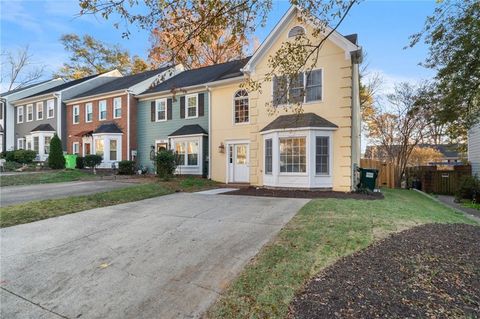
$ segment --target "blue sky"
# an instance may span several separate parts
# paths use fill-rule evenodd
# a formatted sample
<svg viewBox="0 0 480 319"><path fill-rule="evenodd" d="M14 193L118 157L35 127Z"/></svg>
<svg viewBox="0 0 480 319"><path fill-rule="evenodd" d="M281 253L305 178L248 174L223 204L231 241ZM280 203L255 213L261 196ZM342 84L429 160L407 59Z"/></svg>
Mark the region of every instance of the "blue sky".
<svg viewBox="0 0 480 319"><path fill-rule="evenodd" d="M59 68L68 56L59 42L60 36L65 33L90 34L101 40L111 44L119 44L133 53L145 57L149 45L148 32L131 27L132 33L130 39L122 39L120 30L113 28L114 19L108 21L92 16L77 17L79 1L73 0L0 0L0 43L2 52L13 50L28 45L37 63L45 64L47 68L46 77ZM417 81L431 77L433 72L417 65L426 58L427 49L423 44L411 49L404 50L403 47L408 44L408 36L420 30L427 16L433 12L436 1L370 1L366 0L354 7L339 29L342 34L358 33L359 41L368 55L368 71L382 74L386 83L384 89L388 92L396 81ZM289 6L288 1L274 0L274 7L265 28L257 31L256 36L262 41Z"/></svg>

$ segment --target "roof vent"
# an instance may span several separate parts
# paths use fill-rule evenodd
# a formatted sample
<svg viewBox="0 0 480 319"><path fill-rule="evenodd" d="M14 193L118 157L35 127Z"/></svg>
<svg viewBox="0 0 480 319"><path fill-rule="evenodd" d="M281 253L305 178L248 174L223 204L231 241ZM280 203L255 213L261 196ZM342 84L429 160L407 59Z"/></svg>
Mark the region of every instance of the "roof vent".
<svg viewBox="0 0 480 319"><path fill-rule="evenodd" d="M292 28L291 28L288 34L289 39L290 38L293 38L297 36L304 35L306 33L304 27L300 26L296 26Z"/></svg>

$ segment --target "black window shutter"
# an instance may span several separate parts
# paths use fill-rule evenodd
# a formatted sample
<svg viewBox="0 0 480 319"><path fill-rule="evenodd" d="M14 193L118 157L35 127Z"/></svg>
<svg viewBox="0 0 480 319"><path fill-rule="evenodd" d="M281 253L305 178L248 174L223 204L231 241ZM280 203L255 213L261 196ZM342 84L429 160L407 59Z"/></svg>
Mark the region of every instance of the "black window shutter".
<svg viewBox="0 0 480 319"><path fill-rule="evenodd" d="M185 96L181 96L183 97L180 97L180 118L185 118Z"/></svg>
<svg viewBox="0 0 480 319"><path fill-rule="evenodd" d="M151 122L155 122L156 118L155 120L155 101L152 101L151 104Z"/></svg>
<svg viewBox="0 0 480 319"><path fill-rule="evenodd" d="M204 99L205 94L204 93L200 93L199 95L198 93L198 112L199 112L198 116L204 116L205 98Z"/></svg>
<svg viewBox="0 0 480 319"><path fill-rule="evenodd" d="M172 100L173 99L169 98L167 100L167 120L172 120Z"/></svg>

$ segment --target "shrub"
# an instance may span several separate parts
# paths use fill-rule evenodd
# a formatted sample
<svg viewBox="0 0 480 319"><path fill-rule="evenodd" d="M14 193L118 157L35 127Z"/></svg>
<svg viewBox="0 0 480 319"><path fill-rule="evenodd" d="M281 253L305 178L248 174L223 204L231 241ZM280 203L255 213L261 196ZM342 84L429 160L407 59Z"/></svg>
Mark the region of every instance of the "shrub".
<svg viewBox="0 0 480 319"><path fill-rule="evenodd" d="M22 167L22 164L19 163L14 161L6 161L4 164L4 170L7 171L14 171L19 168Z"/></svg>
<svg viewBox="0 0 480 319"><path fill-rule="evenodd" d="M163 180L168 180L174 174L176 167L176 157L172 150L162 150L157 154L156 159L156 168L158 177L165 179Z"/></svg>
<svg viewBox="0 0 480 319"><path fill-rule="evenodd" d="M79 169L83 169L85 166L85 162L84 157L77 156L76 161L76 168Z"/></svg>
<svg viewBox="0 0 480 319"><path fill-rule="evenodd" d="M61 141L57 134L55 134L51 140L50 143L50 150L48 160L48 166L53 169L64 169L65 167L65 158L63 154L63 151Z"/></svg>
<svg viewBox="0 0 480 319"><path fill-rule="evenodd" d="M4 158L9 162L16 162L22 164L27 164L32 163L36 156L37 155L35 151L31 150L25 150L19 149L21 150L17 150L4 152L2 158Z"/></svg>
<svg viewBox="0 0 480 319"><path fill-rule="evenodd" d="M94 154L90 154L92 155L86 155L84 158L84 162L85 166L94 169L96 168L96 166L100 165L102 161L102 156Z"/></svg>
<svg viewBox="0 0 480 319"><path fill-rule="evenodd" d="M118 174L123 175L131 175L135 174L135 161L123 160L118 163Z"/></svg>
<svg viewBox="0 0 480 319"><path fill-rule="evenodd" d="M456 200L460 200L464 199L480 201L480 181L478 178L471 176L466 176L461 179L459 187L455 195L456 199Z"/></svg>

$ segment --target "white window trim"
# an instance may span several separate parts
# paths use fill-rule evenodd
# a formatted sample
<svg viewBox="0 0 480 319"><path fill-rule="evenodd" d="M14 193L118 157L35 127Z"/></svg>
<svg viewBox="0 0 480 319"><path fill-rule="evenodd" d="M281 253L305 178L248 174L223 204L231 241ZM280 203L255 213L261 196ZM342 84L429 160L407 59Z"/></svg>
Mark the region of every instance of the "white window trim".
<svg viewBox="0 0 480 319"><path fill-rule="evenodd" d="M240 90L238 90L234 93L232 101L232 121L233 125L246 125L250 124L250 117L251 119L250 112L250 93L249 95L247 90L248 97L247 95L248 107L248 113L249 111L248 121L244 122L236 123L235 120L235 103L236 99L241 99L239 98L235 98L235 96L238 92L242 90L241 88ZM273 88L273 85L272 86Z"/></svg>
<svg viewBox="0 0 480 319"><path fill-rule="evenodd" d="M37 102L36 105L36 119L39 120L43 120L44 116L44 106L43 102ZM42 110L41 114L43 115L40 117L39 116L39 112L40 108Z"/></svg>
<svg viewBox="0 0 480 319"><path fill-rule="evenodd" d="M333 159L332 152L332 137L329 135L315 134L314 137L314 143L313 147L314 151L314 161L313 165L314 175L317 177L331 177L332 175L332 157ZM328 138L328 173L317 173L316 170L316 138L319 137L324 137Z"/></svg>
<svg viewBox="0 0 480 319"><path fill-rule="evenodd" d="M103 140L104 147L102 163L99 167L110 168L111 163L116 163L122 160L122 133L103 133L101 134L92 134L91 154L96 154L97 150L96 149L96 140ZM117 140L117 159L113 161L110 158L110 145L108 140L113 139ZM108 154L108 159L106 158Z"/></svg>
<svg viewBox="0 0 480 319"><path fill-rule="evenodd" d="M309 146L308 142L309 144L308 136L306 135L284 136L280 135L278 137L278 156L277 160L278 166L278 175L281 176L308 176L309 174L309 155L310 151L308 146ZM283 139L295 139L298 138L304 138L305 140L305 169L306 171L304 173L300 172L281 172L280 163L280 156L281 158L280 149L280 140ZM273 161L272 163L272 173L273 171ZM273 156L273 149L272 151L272 158ZM273 142L272 144L272 149L273 147Z"/></svg>
<svg viewBox="0 0 480 319"><path fill-rule="evenodd" d="M98 120L100 121L104 121L106 120L108 116L107 105L107 100L100 100L98 103ZM102 111L101 113L101 107L100 109L101 102L105 102L105 118L102 119L101 115Z"/></svg>
<svg viewBox="0 0 480 319"><path fill-rule="evenodd" d="M202 166L203 156L203 150L202 139L203 135L198 136L197 134L196 136L188 137L183 136L183 137L172 138L172 143L171 143L173 152L176 152L176 145L181 143L185 145L184 165L179 165L176 167L185 168L193 168L191 169L199 168ZM188 142L198 142L197 164L198 165L188 165Z"/></svg>
<svg viewBox="0 0 480 319"><path fill-rule="evenodd" d="M80 106L78 105L74 105L72 109L72 123L75 125L80 123ZM78 115L78 121L75 121L75 116Z"/></svg>
<svg viewBox="0 0 480 319"><path fill-rule="evenodd" d="M302 105L309 105L313 104L322 103L324 102L324 86L325 72L323 67L318 67L308 71L314 71L321 70L322 77L321 80L321 99L319 100L312 101L306 102L306 94L304 95ZM290 107L294 104L292 104L288 102L289 92L289 87L287 87L287 103L285 104L280 104L274 107ZM303 86L304 90L306 90L306 86L307 80L306 75L307 71L301 71L303 74ZM274 99L274 91L273 80L272 78L271 92L272 102Z"/></svg>
<svg viewBox="0 0 480 319"><path fill-rule="evenodd" d="M264 163L263 168L265 176L266 175L273 175L273 167L274 163L273 158L273 137L269 137L264 139L263 161ZM269 140L270 140L271 144L271 158L272 156L271 171L269 172L267 172L266 167L266 141Z"/></svg>
<svg viewBox="0 0 480 319"><path fill-rule="evenodd" d="M92 122L93 120L93 103L91 102L87 103L85 103L85 122L88 123ZM88 120L88 114L89 114L88 110L88 106L92 107L91 108L92 119L90 120Z"/></svg>
<svg viewBox="0 0 480 319"><path fill-rule="evenodd" d="M53 99L47 101L47 109L46 118L49 119L54 118L55 116L55 104ZM50 116L49 115L49 110L51 109L53 110L52 114L54 115Z"/></svg>
<svg viewBox="0 0 480 319"><path fill-rule="evenodd" d="M120 109L120 115L122 112L122 99L121 97L117 97L113 99L113 107L112 105L113 111L113 118L115 119L119 119L123 116L121 115L118 117L115 116L116 112L114 112L118 109ZM116 105L115 101L120 101L119 103L119 107L116 107Z"/></svg>
<svg viewBox="0 0 480 319"><path fill-rule="evenodd" d="M198 94L190 94L185 96L185 119L189 119L198 118L198 112L199 114L198 105ZM196 109L196 115L194 116L188 116L188 99L192 97L195 97L196 103L195 107Z"/></svg>
<svg viewBox="0 0 480 319"><path fill-rule="evenodd" d="M28 122L32 122L34 119L34 111L33 104L28 104L26 107L26 116L25 121ZM28 118L29 113L29 109L31 109L32 118L30 121Z"/></svg>
<svg viewBox="0 0 480 319"><path fill-rule="evenodd" d="M79 142L73 142L72 145L72 154L79 154L79 144L80 146ZM75 153L75 145L77 148L77 153Z"/></svg>
<svg viewBox="0 0 480 319"><path fill-rule="evenodd" d="M24 110L24 106L19 106L17 110L17 123L23 123L24 121L25 114ZM22 119L20 122L20 115L21 114Z"/></svg>
<svg viewBox="0 0 480 319"><path fill-rule="evenodd" d="M17 141L17 149L21 149L25 149L26 145L26 139L24 138L18 138ZM20 144L22 144L22 147L20 148Z"/></svg>
<svg viewBox="0 0 480 319"><path fill-rule="evenodd" d="M161 98L163 99L159 99L155 100L155 121L158 122L162 122L167 121L168 117L168 113L167 98ZM165 119L159 119L158 116L158 110L159 104L162 102L164 102L165 108Z"/></svg>

